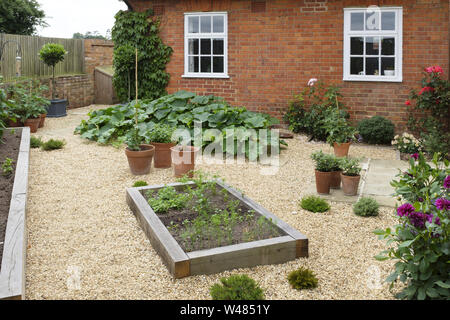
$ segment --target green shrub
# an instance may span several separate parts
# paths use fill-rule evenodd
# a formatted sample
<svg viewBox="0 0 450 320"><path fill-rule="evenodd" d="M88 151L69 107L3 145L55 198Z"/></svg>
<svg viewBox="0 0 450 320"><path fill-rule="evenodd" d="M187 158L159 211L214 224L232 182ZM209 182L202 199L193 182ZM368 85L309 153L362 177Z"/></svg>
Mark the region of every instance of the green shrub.
<svg viewBox="0 0 450 320"><path fill-rule="evenodd" d="M377 216L379 212L379 206L378 202L374 199L369 197L363 197L357 202L353 205L353 211L356 215L363 216Z"/></svg>
<svg viewBox="0 0 450 320"><path fill-rule="evenodd" d="M30 141L30 147L33 148L40 148L42 146L43 142L41 138L39 137L31 136Z"/></svg>
<svg viewBox="0 0 450 320"><path fill-rule="evenodd" d="M288 280L290 284L293 288L298 290L316 288L318 284L318 280L312 271L306 268L300 267L300 268L289 273L288 278Z"/></svg>
<svg viewBox="0 0 450 320"><path fill-rule="evenodd" d="M172 136L176 129L176 127L169 125L156 123L145 135L146 139L146 142L165 143L172 143L177 141L173 141Z"/></svg>
<svg viewBox="0 0 450 320"><path fill-rule="evenodd" d="M263 300L265 299L263 290L260 287L255 281L246 275L233 275L228 278L221 278L221 284L214 284L210 289L210 293L213 300Z"/></svg>
<svg viewBox="0 0 450 320"><path fill-rule="evenodd" d="M335 169L339 166L335 156L330 154L323 153L322 150L321 150L311 154L311 158L315 163L315 168L317 171L324 172L330 172L335 171Z"/></svg>
<svg viewBox="0 0 450 320"><path fill-rule="evenodd" d="M148 186L148 183L144 181L140 180L141 181L136 181L133 185L133 187L141 187Z"/></svg>
<svg viewBox="0 0 450 320"><path fill-rule="evenodd" d="M393 123L389 120L383 117L379 116L373 116L373 117L366 119L361 120L358 124L357 130L362 137L364 142L371 144L390 144L394 137L394 133L395 127Z"/></svg>
<svg viewBox="0 0 450 320"><path fill-rule="evenodd" d="M348 176L359 176L362 169L359 159L357 159L343 158L342 163L341 161L342 174Z"/></svg>
<svg viewBox="0 0 450 320"><path fill-rule="evenodd" d="M305 197L301 200L300 205L303 209L313 212L325 212L329 210L330 209L330 205L323 199L319 197L315 196L308 196L306 197Z"/></svg>
<svg viewBox="0 0 450 320"><path fill-rule="evenodd" d="M61 149L64 147L66 141L62 140L51 139L46 142L44 142L41 146L42 149L46 151L49 151Z"/></svg>

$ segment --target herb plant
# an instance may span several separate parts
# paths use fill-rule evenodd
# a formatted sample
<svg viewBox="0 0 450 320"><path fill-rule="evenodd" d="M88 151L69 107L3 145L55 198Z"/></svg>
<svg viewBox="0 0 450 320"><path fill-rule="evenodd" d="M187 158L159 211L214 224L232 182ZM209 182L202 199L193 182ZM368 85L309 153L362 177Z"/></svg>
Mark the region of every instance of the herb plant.
<svg viewBox="0 0 450 320"><path fill-rule="evenodd" d="M30 138L30 147L33 148L40 148L42 146L43 142L41 138L40 137L32 136Z"/></svg>
<svg viewBox="0 0 450 320"><path fill-rule="evenodd" d="M288 278L288 280L290 284L293 288L298 290L305 289L309 289L316 288L318 284L318 280L312 271L306 268L300 267L302 268L300 268L289 273Z"/></svg>
<svg viewBox="0 0 450 320"><path fill-rule="evenodd" d="M7 177L8 177L12 174L13 170L13 166L12 166L14 162L12 159L7 157L3 162L1 166L2 172L3 175Z"/></svg>
<svg viewBox="0 0 450 320"><path fill-rule="evenodd" d="M175 142L172 137L174 132L175 132L176 127L169 125L156 123L146 134L146 138L147 142L162 143L173 143Z"/></svg>
<svg viewBox="0 0 450 320"><path fill-rule="evenodd" d="M148 183L144 181L139 180L141 181L136 181L133 185L133 187L141 187L148 186Z"/></svg>
<svg viewBox="0 0 450 320"><path fill-rule="evenodd" d="M308 196L301 199L300 204L301 208L313 212L325 212L329 210L330 209L330 205L323 199L319 197L315 196Z"/></svg>
<svg viewBox="0 0 450 320"><path fill-rule="evenodd" d="M379 213L379 206L378 202L374 199L369 197L364 197L360 199L353 205L353 213L359 216L377 216Z"/></svg>
<svg viewBox="0 0 450 320"><path fill-rule="evenodd" d="M210 293L213 300L264 300L265 298L263 290L255 281L246 275L233 275L227 278L221 278L220 284L214 284L210 289Z"/></svg>
<svg viewBox="0 0 450 320"><path fill-rule="evenodd" d="M41 148L45 151L49 151L61 149L65 146L66 142L63 140L53 139L51 139L47 141L43 143L42 142Z"/></svg>
<svg viewBox="0 0 450 320"><path fill-rule="evenodd" d="M360 161L357 159L344 158L341 165L342 167L342 174L348 176L359 176L362 169L360 165Z"/></svg>
<svg viewBox="0 0 450 320"><path fill-rule="evenodd" d="M336 169L340 167L339 162L337 162L336 157L333 155L324 153L320 150L311 154L311 158L315 163L315 169L318 171L325 172L329 172L336 171Z"/></svg>

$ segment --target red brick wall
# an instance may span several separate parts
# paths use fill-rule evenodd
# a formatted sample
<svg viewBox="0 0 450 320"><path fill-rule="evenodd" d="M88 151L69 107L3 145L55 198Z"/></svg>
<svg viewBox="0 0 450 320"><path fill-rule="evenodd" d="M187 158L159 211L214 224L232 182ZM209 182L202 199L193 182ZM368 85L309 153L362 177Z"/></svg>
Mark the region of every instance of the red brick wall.
<svg viewBox="0 0 450 320"><path fill-rule="evenodd" d="M148 0L129 0L134 10L140 11L158 6L161 22L161 35L165 43L175 49L167 69L172 77L167 91L172 92L182 89L193 91L200 94L212 94L224 97L232 104L246 106L252 110L267 112L279 117L283 114L292 95L302 90L309 79L313 77L341 86L345 105L350 108L354 120L378 114L393 120L400 129L405 125L407 115L404 103L411 88L419 86L423 68L430 65L439 65L449 72L449 0L342 0L266 0L265 12L251 12L252 0ZM402 6L404 11L403 42L403 83L343 82L343 8L357 6L366 7L370 5L387 6ZM183 79L184 63L184 13L196 11L228 11L228 64L230 79Z"/></svg>

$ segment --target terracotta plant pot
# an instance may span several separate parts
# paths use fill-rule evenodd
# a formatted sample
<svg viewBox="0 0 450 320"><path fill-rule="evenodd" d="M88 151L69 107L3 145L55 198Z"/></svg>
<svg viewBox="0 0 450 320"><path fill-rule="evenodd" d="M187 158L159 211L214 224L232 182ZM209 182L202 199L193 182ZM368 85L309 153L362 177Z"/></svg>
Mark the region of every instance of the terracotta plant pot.
<svg viewBox="0 0 450 320"><path fill-rule="evenodd" d="M330 189L332 176L332 172L323 172L315 170L316 189L318 194L328 194L330 193Z"/></svg>
<svg viewBox="0 0 450 320"><path fill-rule="evenodd" d="M30 118L25 121L24 126L30 128L30 132L32 133L36 133L39 127L40 121L40 117L36 118Z"/></svg>
<svg viewBox="0 0 450 320"><path fill-rule="evenodd" d="M195 159L199 150L199 147L187 146L182 146L178 145L171 148L171 154L175 177L180 178L187 174L191 179L193 176L193 172L195 169Z"/></svg>
<svg viewBox="0 0 450 320"><path fill-rule="evenodd" d="M9 119L8 122L8 127L23 127L23 123L18 120L17 119L15 123L13 120Z"/></svg>
<svg viewBox="0 0 450 320"><path fill-rule="evenodd" d="M341 172L343 171L334 171L332 172L331 173L331 177L330 188L333 189L340 189L341 187Z"/></svg>
<svg viewBox="0 0 450 320"><path fill-rule="evenodd" d="M360 176L349 176L343 175L341 172L342 187L344 194L348 196L355 196L357 193L360 180Z"/></svg>
<svg viewBox="0 0 450 320"><path fill-rule="evenodd" d="M45 121L46 117L46 114L45 113L40 115L40 119L39 128L45 127L44 126Z"/></svg>
<svg viewBox="0 0 450 320"><path fill-rule="evenodd" d="M345 157L348 155L350 144L351 146L351 142L347 142L349 143L344 143L338 144L340 143L334 143L334 150L335 156L340 157Z"/></svg>
<svg viewBox="0 0 450 320"><path fill-rule="evenodd" d="M153 158L155 150L155 146L143 144L140 145L141 151L132 151L127 147L125 150L131 172L135 175L141 175L148 174L150 171Z"/></svg>
<svg viewBox="0 0 450 320"><path fill-rule="evenodd" d="M175 146L177 144L173 143L159 143L153 142L149 143L155 147L154 163L154 168L170 168L172 164L171 153L171 148Z"/></svg>

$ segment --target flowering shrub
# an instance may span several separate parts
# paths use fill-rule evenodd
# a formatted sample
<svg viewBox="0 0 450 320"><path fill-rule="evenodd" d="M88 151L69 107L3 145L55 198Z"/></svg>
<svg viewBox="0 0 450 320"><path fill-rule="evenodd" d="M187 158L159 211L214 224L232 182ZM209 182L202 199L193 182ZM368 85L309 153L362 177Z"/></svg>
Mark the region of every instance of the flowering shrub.
<svg viewBox="0 0 450 320"><path fill-rule="evenodd" d="M418 93L413 90L410 95L409 99L405 103L410 109L411 113L408 123L409 128L414 131L420 132L420 137L423 141L424 151L432 155L437 152L441 152L444 156L448 156L448 151L450 148L450 132L449 134L450 122L449 106L450 104L450 82L442 78L443 70L440 66L431 66L424 69L424 77L421 84L422 88Z"/></svg>
<svg viewBox="0 0 450 320"><path fill-rule="evenodd" d="M410 153L408 154L416 153L422 150L421 143L418 139L417 139L411 134L405 132L401 136L397 135L395 136L393 141L391 142L394 147L398 150L403 153Z"/></svg>
<svg viewBox="0 0 450 320"><path fill-rule="evenodd" d="M397 295L401 299L450 299L450 293L450 223L450 176L449 161L438 161L438 154L433 155L433 166L427 163L422 153L410 158L410 169L397 175L398 179L391 182L398 196L406 202L397 208L397 215L399 222L393 229L379 230L373 231L382 239L386 239L389 245L396 244L375 257L378 260L397 259L394 272L385 280L391 283L391 287L398 281L406 283L406 287Z"/></svg>

